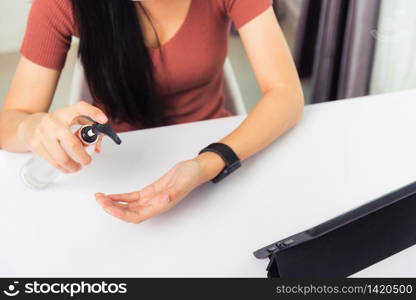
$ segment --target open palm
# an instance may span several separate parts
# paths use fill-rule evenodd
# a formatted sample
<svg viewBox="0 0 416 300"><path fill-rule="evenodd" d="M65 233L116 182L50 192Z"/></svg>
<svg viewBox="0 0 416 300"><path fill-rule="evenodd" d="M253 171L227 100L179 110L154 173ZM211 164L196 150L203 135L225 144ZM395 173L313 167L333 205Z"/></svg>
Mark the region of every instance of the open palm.
<svg viewBox="0 0 416 300"><path fill-rule="evenodd" d="M194 189L202 183L200 176L201 170L200 165L192 160L177 163L171 170L156 181L143 189L138 191L123 194L107 195L100 193L95 194L96 200L104 209L109 214L124 221L134 223L139 223L164 212L170 209L183 199Z"/></svg>

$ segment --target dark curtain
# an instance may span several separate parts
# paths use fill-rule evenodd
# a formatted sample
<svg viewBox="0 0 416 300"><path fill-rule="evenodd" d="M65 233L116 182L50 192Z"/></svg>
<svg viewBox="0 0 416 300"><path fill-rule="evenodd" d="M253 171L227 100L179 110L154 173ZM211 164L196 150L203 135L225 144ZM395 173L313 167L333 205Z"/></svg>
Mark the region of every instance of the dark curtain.
<svg viewBox="0 0 416 300"><path fill-rule="evenodd" d="M301 77L311 77L311 85L309 98L311 103L316 103L346 98L368 95L375 44L375 40L372 34L377 27L380 5L380 0L303 0L298 29L298 35L294 55Z"/></svg>

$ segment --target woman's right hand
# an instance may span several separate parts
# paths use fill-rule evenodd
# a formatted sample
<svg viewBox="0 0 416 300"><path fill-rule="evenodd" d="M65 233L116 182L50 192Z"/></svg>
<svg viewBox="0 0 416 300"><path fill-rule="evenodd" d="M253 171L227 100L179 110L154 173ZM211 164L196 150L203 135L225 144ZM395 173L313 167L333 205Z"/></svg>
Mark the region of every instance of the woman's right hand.
<svg viewBox="0 0 416 300"><path fill-rule="evenodd" d="M86 151L81 141L72 133L71 126L78 124L85 124L77 117L84 115L89 117L101 124L105 124L109 120L99 108L82 101L74 105L60 109L51 113L38 113L30 115L20 123L18 131L19 138L28 149L47 160L50 164L64 173L71 173L79 171L82 166L88 165L91 161L91 157ZM70 157L63 148L65 147L74 156L75 160Z"/></svg>

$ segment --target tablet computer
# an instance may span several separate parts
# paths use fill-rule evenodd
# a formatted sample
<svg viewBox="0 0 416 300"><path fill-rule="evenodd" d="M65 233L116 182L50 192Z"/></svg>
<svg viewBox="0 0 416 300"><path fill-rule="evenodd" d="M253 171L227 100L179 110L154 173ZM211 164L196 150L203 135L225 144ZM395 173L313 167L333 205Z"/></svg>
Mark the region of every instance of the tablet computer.
<svg viewBox="0 0 416 300"><path fill-rule="evenodd" d="M253 255L260 259L271 259L267 268L268 277L293 278L342 278L347 277L416 244L416 182L402 188L310 229L274 243L256 251Z"/></svg>

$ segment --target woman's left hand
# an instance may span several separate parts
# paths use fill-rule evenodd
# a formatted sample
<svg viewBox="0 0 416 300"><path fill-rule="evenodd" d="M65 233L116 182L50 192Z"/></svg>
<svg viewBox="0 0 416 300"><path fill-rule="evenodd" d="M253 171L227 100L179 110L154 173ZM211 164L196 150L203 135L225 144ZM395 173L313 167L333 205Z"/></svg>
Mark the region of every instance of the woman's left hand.
<svg viewBox="0 0 416 300"><path fill-rule="evenodd" d="M141 190L135 192L123 194L109 195L98 193L95 196L97 201L104 209L109 214L124 221L134 223L140 223L148 219L167 211L187 196L191 192L205 181L201 164L198 162L198 158L178 163L167 173L155 182Z"/></svg>

